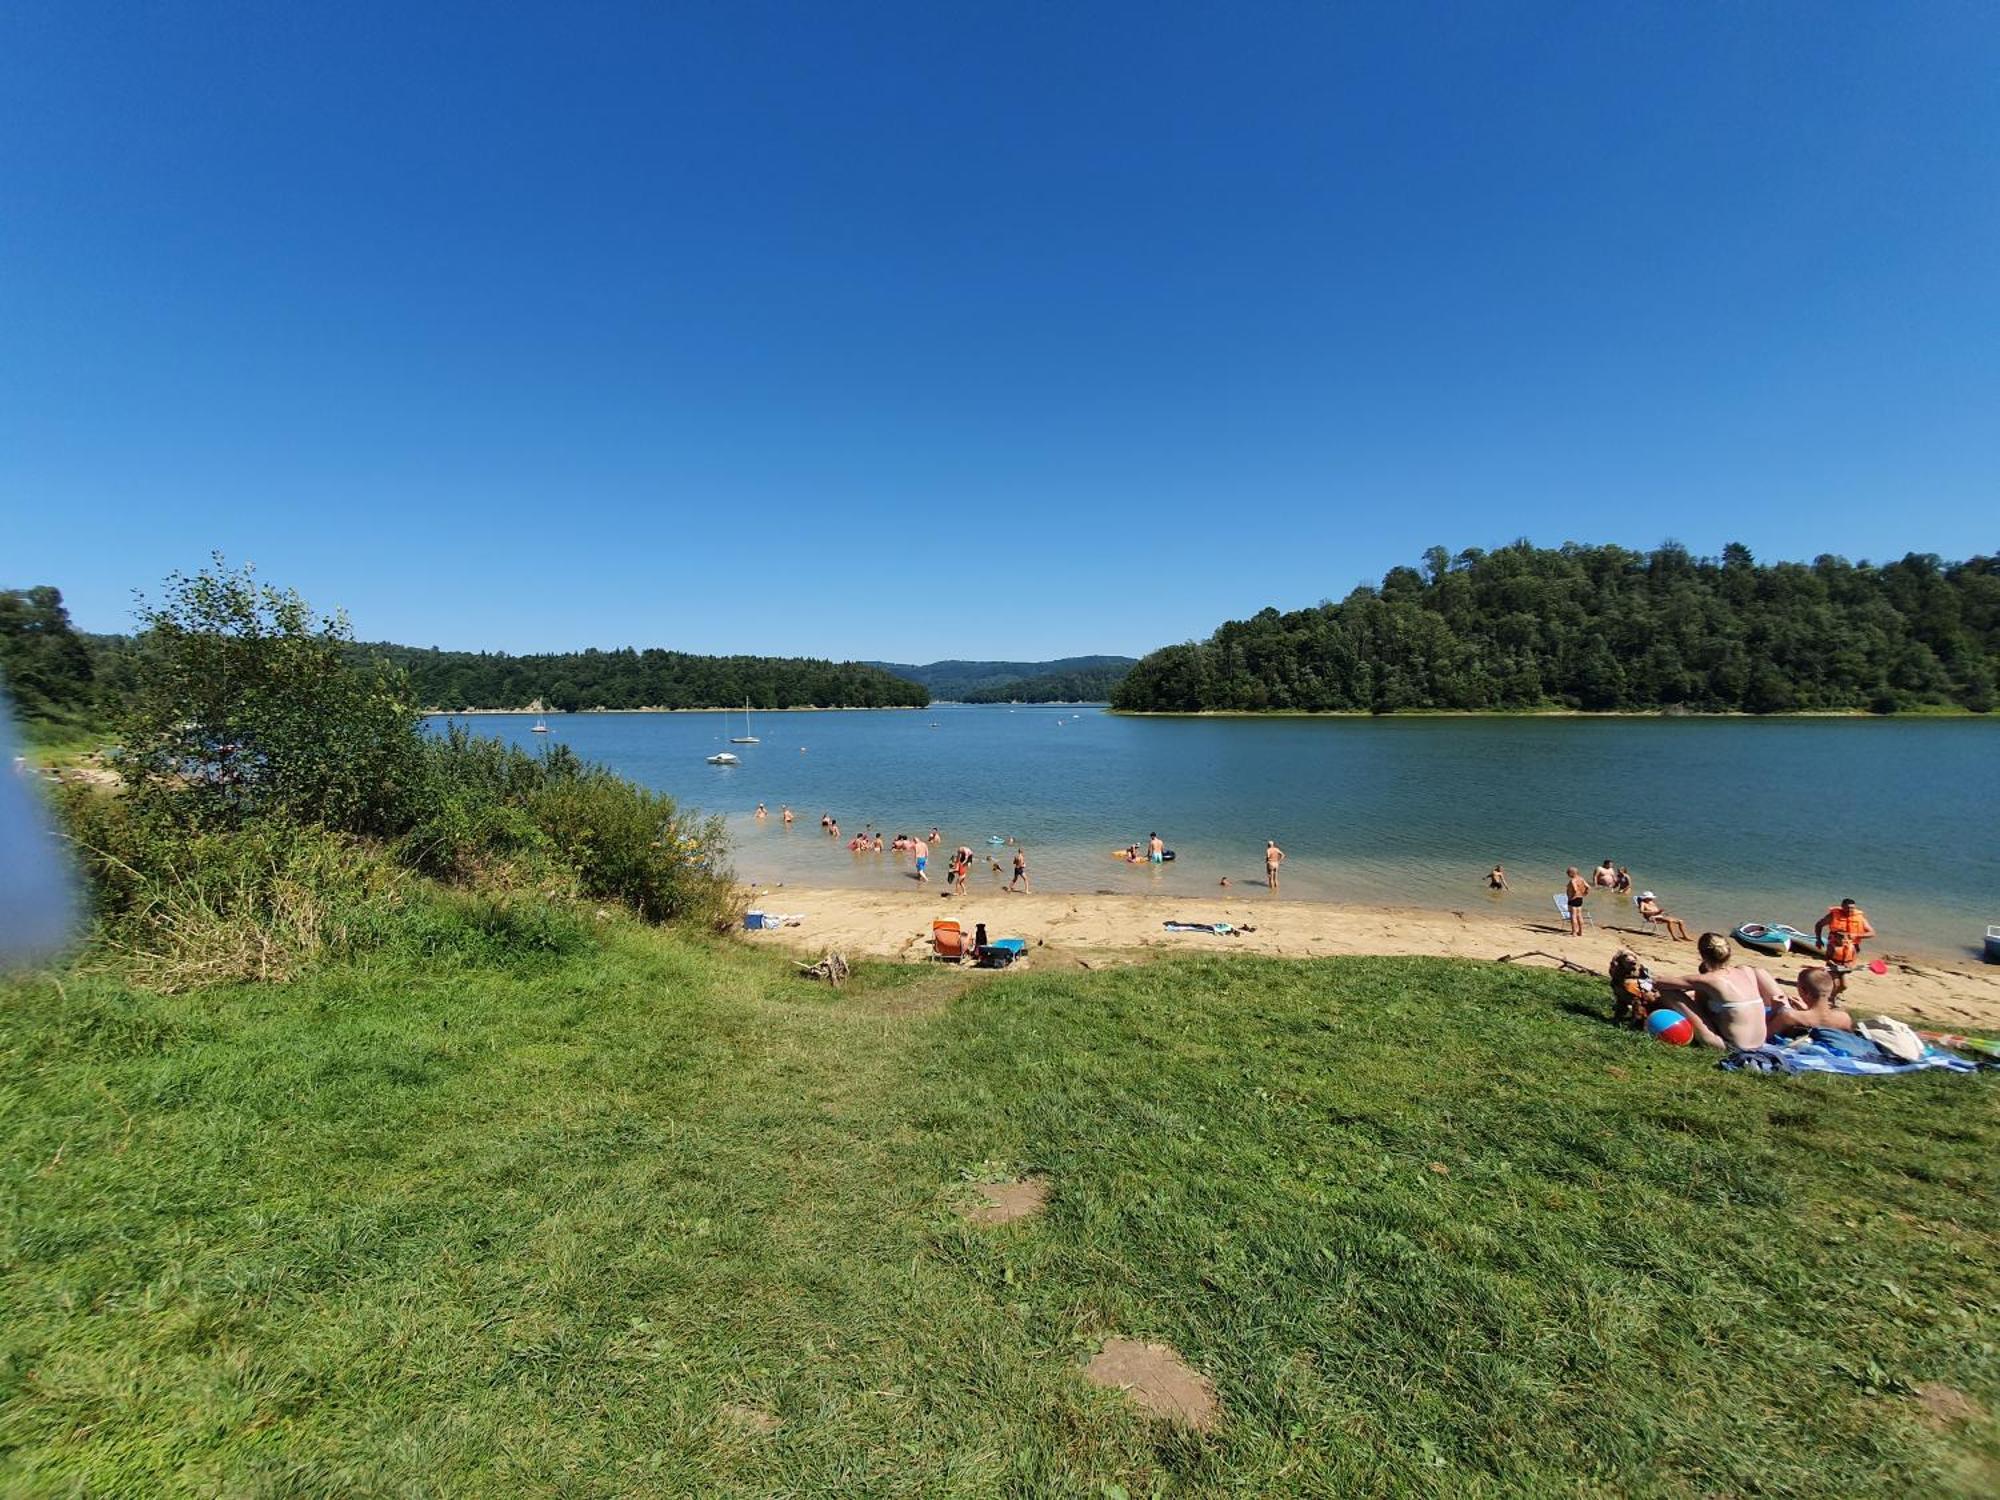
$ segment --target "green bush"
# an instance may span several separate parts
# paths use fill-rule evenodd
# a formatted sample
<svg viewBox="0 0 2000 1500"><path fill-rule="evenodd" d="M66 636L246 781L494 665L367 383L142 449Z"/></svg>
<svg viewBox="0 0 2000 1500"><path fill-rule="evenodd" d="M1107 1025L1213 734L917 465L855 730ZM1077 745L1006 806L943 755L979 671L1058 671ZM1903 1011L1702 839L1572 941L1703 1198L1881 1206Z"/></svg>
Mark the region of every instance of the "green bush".
<svg viewBox="0 0 2000 1500"><path fill-rule="evenodd" d="M166 990L227 980L283 978L324 957L386 948L499 961L530 953L568 952L590 925L568 903L617 903L646 921L729 922L737 913L720 821L690 818L669 797L638 787L558 746L538 755L453 729L440 738L425 734L398 676L378 664L356 664L340 617L314 618L301 598L222 570L169 582L168 602L149 612L116 791L65 787L57 810L94 894L100 943L136 981Z"/></svg>
<svg viewBox="0 0 2000 1500"><path fill-rule="evenodd" d="M557 745L538 755L471 735L457 726L428 742L411 825L398 842L399 858L414 870L455 883L486 886L533 885L552 891L559 883L576 896L621 903L646 921L723 921L732 914L731 884L719 820L698 821L684 814L670 797L637 786Z"/></svg>
<svg viewBox="0 0 2000 1500"><path fill-rule="evenodd" d="M339 613L316 618L300 595L258 583L248 568L231 573L218 561L213 571L169 578L164 601L144 606L136 689L122 731L118 763L133 798L168 810L176 821L209 828L240 827L264 817L359 834L393 835L406 823L424 755L420 724L403 678L380 663L357 664L350 658L351 632Z"/></svg>
<svg viewBox="0 0 2000 1500"><path fill-rule="evenodd" d="M97 945L133 982L169 992L218 982L283 980L322 960L348 955L372 944L360 938L406 899L411 879L376 847L337 832L270 819L242 829L188 832L146 807L109 794L67 791L58 807L97 901Z"/></svg>
<svg viewBox="0 0 2000 1500"><path fill-rule="evenodd" d="M729 878L721 866L722 834L719 819L697 824L679 813L673 800L593 768L573 774L554 775L530 797L526 808L538 827L556 844L577 875L583 895L621 902L649 921L721 921L729 915Z"/></svg>

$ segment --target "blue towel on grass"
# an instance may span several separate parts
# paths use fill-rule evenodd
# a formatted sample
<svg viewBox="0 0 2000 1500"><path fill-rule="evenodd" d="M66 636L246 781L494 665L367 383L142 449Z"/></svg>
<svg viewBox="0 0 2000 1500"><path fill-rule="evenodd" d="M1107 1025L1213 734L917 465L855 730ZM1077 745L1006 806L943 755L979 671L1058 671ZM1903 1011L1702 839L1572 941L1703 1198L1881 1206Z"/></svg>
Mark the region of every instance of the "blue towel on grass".
<svg viewBox="0 0 2000 1500"><path fill-rule="evenodd" d="M1958 1073L1976 1073L1977 1065L1929 1046L1919 1061L1905 1062L1884 1053L1867 1039L1851 1034L1816 1030L1808 1036L1786 1041L1769 1042L1757 1048L1732 1052L1718 1063L1725 1070L1791 1074L1826 1073L1853 1076L1889 1076L1940 1070Z"/></svg>

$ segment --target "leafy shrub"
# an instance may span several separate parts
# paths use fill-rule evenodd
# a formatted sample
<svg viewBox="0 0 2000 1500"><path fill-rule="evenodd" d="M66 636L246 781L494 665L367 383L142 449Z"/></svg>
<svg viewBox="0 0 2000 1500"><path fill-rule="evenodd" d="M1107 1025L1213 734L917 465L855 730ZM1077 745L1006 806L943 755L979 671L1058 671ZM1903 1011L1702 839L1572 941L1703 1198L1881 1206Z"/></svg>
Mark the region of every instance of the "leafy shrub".
<svg viewBox="0 0 2000 1500"><path fill-rule="evenodd" d="M336 832L267 819L249 828L189 833L117 797L80 790L63 798L65 824L98 897L98 945L138 984L169 992L211 983L286 979L317 962L357 951L356 936L405 899L410 879L376 848Z"/></svg>
<svg viewBox="0 0 2000 1500"><path fill-rule="evenodd" d="M682 816L671 799L594 768L554 775L527 800L528 813L576 871L583 895L622 902L648 921L719 919L726 912L728 877L719 865L723 834L718 820L698 824Z"/></svg>
<svg viewBox="0 0 2000 1500"><path fill-rule="evenodd" d="M144 606L137 684L121 733L119 764L133 798L166 808L177 821L205 827L240 827L267 816L352 833L392 835L409 819L409 799L422 765L422 730L402 677L379 663L358 664L350 658L351 633L341 614L316 617L299 594L259 584L248 567L231 573L217 559L216 569L193 576L172 575L163 601Z"/></svg>
<svg viewBox="0 0 2000 1500"><path fill-rule="evenodd" d="M57 807L95 895L102 944L138 982L167 990L226 980L283 978L322 958L387 947L494 960L571 949L589 929L567 901L617 902L646 921L730 922L737 913L720 821L689 818L671 798L636 786L557 745L539 756L455 729L438 738L424 733L394 672L355 660L340 617L314 618L301 598L222 570L170 581L168 601L149 613L125 747L118 756L122 793L65 787ZM443 892L417 876L460 888Z"/></svg>

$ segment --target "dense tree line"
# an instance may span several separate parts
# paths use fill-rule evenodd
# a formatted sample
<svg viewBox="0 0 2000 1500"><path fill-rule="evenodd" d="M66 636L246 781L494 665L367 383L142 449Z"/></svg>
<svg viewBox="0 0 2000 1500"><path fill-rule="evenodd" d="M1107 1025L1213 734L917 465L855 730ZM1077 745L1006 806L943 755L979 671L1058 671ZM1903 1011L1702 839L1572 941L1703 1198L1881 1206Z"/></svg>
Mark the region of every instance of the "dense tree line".
<svg viewBox="0 0 2000 1500"><path fill-rule="evenodd" d="M716 657L653 649L632 649L518 656L441 650L378 643L356 646L355 653L384 659L408 673L415 699L427 707L456 711L471 708L521 708L538 701L552 710L730 707L749 701L755 708L924 706L930 699L924 687L864 664L813 659L742 656Z"/></svg>
<svg viewBox="0 0 2000 1500"><path fill-rule="evenodd" d="M971 690L962 695L962 701L970 703L1105 703L1130 670L1129 664L1095 670L1045 674L1015 679L998 685Z"/></svg>
<svg viewBox="0 0 2000 1500"><path fill-rule="evenodd" d="M122 710L133 690L138 654L134 638L76 632L58 589L46 585L23 589L0 590L0 686L5 689L17 717L38 730L93 731L103 727Z"/></svg>
<svg viewBox="0 0 2000 1500"><path fill-rule="evenodd" d="M0 591L0 672L17 712L26 720L50 723L82 722L96 714L99 694L92 655L86 640L74 630L58 589L40 586L26 589Z"/></svg>
<svg viewBox="0 0 2000 1500"><path fill-rule="evenodd" d="M687 708L740 706L747 698L757 708L925 706L930 698L924 687L865 664L750 656L710 657L658 650L624 650L526 656L349 643L343 647L350 662L383 662L408 676L402 690L414 704L451 710L527 707L538 700L553 711L650 707ZM108 726L130 707L149 637L86 634L74 630L57 588L41 587L0 591L0 676L21 719L30 725L93 729Z"/></svg>
<svg viewBox="0 0 2000 1500"><path fill-rule="evenodd" d="M1536 547L1520 542L1491 552L1429 550L1421 570L1401 566L1341 601L1283 614L1274 609L1224 625L1206 641L1166 647L1134 666L1113 698L1116 708L1151 711L1497 709L1667 710L1772 712L1859 709L1881 712L1955 703L1982 714L1992 708L2000 665L2000 558L1981 556L1956 564L1922 553L1880 566L1825 555L1811 562L1760 565L1741 544L1730 544L1719 559L1696 558L1675 542L1644 554L1613 546Z"/></svg>

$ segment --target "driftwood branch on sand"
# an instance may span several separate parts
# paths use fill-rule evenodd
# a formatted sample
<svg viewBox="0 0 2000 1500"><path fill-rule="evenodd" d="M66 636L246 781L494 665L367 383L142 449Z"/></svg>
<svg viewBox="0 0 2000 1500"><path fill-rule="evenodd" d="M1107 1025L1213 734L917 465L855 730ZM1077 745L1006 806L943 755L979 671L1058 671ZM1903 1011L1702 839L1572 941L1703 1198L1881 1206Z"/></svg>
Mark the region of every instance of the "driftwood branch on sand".
<svg viewBox="0 0 2000 1500"><path fill-rule="evenodd" d="M1540 950L1527 950L1521 953L1503 955L1495 961L1502 963L1512 963L1534 958L1544 959L1556 964L1561 971L1570 972L1601 978L1596 971L1584 965L1579 964L1565 957Z"/></svg>

